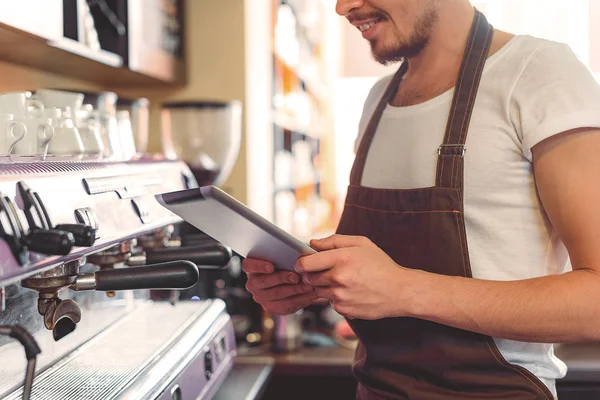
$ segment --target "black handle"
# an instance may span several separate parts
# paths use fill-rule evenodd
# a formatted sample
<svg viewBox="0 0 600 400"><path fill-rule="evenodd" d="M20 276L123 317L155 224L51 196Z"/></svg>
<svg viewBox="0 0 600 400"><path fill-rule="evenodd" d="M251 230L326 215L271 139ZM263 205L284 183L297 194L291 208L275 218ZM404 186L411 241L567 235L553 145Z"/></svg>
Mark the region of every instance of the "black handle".
<svg viewBox="0 0 600 400"><path fill-rule="evenodd" d="M131 290L138 289L159 289L163 290L176 289L186 289L193 286L198 282L199 276L198 268L193 262L179 260L165 263L135 267L122 268L95 272L96 286L96 290L103 291Z"/></svg>
<svg viewBox="0 0 600 400"><path fill-rule="evenodd" d="M96 239L96 230L89 226L82 224L59 224L61 225L56 225L55 229L64 231L72 233L74 238L74 242L75 246L85 247L89 247L93 246Z"/></svg>
<svg viewBox="0 0 600 400"><path fill-rule="evenodd" d="M186 234L181 236L181 240L182 246L205 246L218 244L220 243L209 236L203 234Z"/></svg>
<svg viewBox="0 0 600 400"><path fill-rule="evenodd" d="M38 229L42 229L46 230L51 228L51 222L47 219L47 215L41 205L41 199L39 195L35 197L35 193L30 189L28 185L21 181L16 184L23 203L23 208L29 227L30 231ZM36 219L33 212L37 215L38 221ZM36 222L39 222L42 226L38 226Z"/></svg>
<svg viewBox="0 0 600 400"><path fill-rule="evenodd" d="M37 229L29 233L24 240L26 247L31 251L38 253L50 255L67 255L71 250L75 241L73 234L69 232L57 230L41 230Z"/></svg>
<svg viewBox="0 0 600 400"><path fill-rule="evenodd" d="M22 265L26 263L27 259L27 255L25 250L22 246L22 241L24 234L22 227L19 222L18 217L14 208L14 205L9 197L5 196L0 192L0 215L4 215L6 219L0 219L0 238L4 240L9 246L16 260ZM8 224L8 226L4 226L4 222Z"/></svg>
<svg viewBox="0 0 600 400"><path fill-rule="evenodd" d="M219 244L212 244L204 246L161 248L146 251L146 262L151 264L156 263L167 262L175 260L188 260L198 265L200 269L207 267L212 269L217 268L223 268L227 266L232 257L232 253L231 249Z"/></svg>

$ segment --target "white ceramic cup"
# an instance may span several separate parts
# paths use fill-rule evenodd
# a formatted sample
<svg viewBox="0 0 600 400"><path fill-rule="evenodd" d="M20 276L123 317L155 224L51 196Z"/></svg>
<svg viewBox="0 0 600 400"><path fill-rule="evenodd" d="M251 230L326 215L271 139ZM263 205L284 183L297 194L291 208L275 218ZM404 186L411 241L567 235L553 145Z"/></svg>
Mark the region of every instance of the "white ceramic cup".
<svg viewBox="0 0 600 400"><path fill-rule="evenodd" d="M94 120L83 119L78 124L78 128L83 146L85 156L96 159L97 158L102 158L104 151L104 145L101 136L99 124Z"/></svg>
<svg viewBox="0 0 600 400"><path fill-rule="evenodd" d="M84 147L79 132L72 119L63 117L63 114L59 108L52 107L46 109L44 112L44 116L53 120L54 135L48 146L48 154L66 156L80 156L84 151Z"/></svg>
<svg viewBox="0 0 600 400"><path fill-rule="evenodd" d="M44 106L42 102L30 98L31 94L30 92L11 92L0 94L0 113L5 114L12 114L16 120L24 119L33 116L39 117L44 109Z"/></svg>
<svg viewBox="0 0 600 400"><path fill-rule="evenodd" d="M83 103L84 95L80 93L51 89L38 89L35 94L36 99L40 100L46 107L56 107L64 110L68 107L74 112L80 109Z"/></svg>
<svg viewBox="0 0 600 400"><path fill-rule="evenodd" d="M11 154L16 144L24 138L27 132L27 128L25 124L18 121L14 121L14 116L11 114L0 114L0 155L7 155Z"/></svg>
<svg viewBox="0 0 600 400"><path fill-rule="evenodd" d="M13 153L22 156L35 156L39 155L44 156L47 154L49 144L53 137L55 132L51 118L31 118L21 121L27 126L27 133L23 139L16 143Z"/></svg>

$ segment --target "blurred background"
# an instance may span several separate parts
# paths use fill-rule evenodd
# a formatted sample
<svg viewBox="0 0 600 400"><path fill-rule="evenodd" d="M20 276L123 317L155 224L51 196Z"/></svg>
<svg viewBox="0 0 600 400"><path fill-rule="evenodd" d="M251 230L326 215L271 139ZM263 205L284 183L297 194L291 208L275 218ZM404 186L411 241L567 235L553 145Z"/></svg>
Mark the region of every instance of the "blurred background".
<svg viewBox="0 0 600 400"><path fill-rule="evenodd" d="M178 160L184 162L200 185L214 184L288 232L305 241L333 233L341 215L363 104L374 82L396 70L397 66L383 67L372 60L369 45L358 30L335 13L335 0L21 0L0 2L0 114L10 114L30 129L59 130L62 136L46 141L42 155L30 146L0 143L0 155L18 163L32 159L140 164L163 160ZM355 341L328 305L317 305L287 318L271 316L255 303L247 292L238 254L228 254L226 269L200 271L200 283L176 295L178 301L222 299L233 320L238 353L249 358L275 357L275 377L265 398L287 398L292 387L299 398L318 398L311 384L335 383L333 392L321 393L321 398L352 398L355 382L350 372ZM600 0L471 0L497 29L567 43L600 81ZM594 385L598 397L600 383L588 376L600 376L600 349L569 347L568 351L587 368L573 398L581 399L586 389ZM184 246L201 246L207 242L201 233L184 224L153 241L145 237L149 250L165 238ZM152 299L175 302L173 292L153 291ZM560 389L566 400L572 384L564 383ZM136 212L143 218L143 209L136 205ZM14 321L0 312L1 320Z"/></svg>

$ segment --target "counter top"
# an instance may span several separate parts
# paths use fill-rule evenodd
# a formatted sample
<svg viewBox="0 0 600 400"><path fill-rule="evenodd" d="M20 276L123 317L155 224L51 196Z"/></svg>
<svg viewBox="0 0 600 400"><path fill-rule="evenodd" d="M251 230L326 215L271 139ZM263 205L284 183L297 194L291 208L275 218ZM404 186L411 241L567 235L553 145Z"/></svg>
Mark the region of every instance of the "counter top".
<svg viewBox="0 0 600 400"><path fill-rule="evenodd" d="M555 352L556 356L565 362L568 367L568 371L566 377L558 382L573 383L600 383L600 343L595 344L563 344L555 346Z"/></svg>
<svg viewBox="0 0 600 400"><path fill-rule="evenodd" d="M270 351L269 347L240 348L238 352L241 356L249 358L256 357L271 357L275 363L273 373L288 375L351 375L354 353L354 349L337 346L327 347L307 347L291 353L277 353ZM568 372L566 377L558 381L559 386L562 382L567 384L578 383L600 383L600 343L596 344L565 344L556 346L555 351L556 355L568 365Z"/></svg>
<svg viewBox="0 0 600 400"><path fill-rule="evenodd" d="M338 346L316 347L305 347L293 352L287 353L281 353L273 352L267 347L263 346L261 347L255 347L239 348L237 353L241 356L246 358L261 357L269 357L273 359L275 363L274 368L274 373L289 375L352 375L352 367L355 349Z"/></svg>
<svg viewBox="0 0 600 400"><path fill-rule="evenodd" d="M213 400L259 400L262 396L267 386L275 362L274 359L267 357L251 357L253 358L238 357L233 368L220 388L213 398Z"/></svg>

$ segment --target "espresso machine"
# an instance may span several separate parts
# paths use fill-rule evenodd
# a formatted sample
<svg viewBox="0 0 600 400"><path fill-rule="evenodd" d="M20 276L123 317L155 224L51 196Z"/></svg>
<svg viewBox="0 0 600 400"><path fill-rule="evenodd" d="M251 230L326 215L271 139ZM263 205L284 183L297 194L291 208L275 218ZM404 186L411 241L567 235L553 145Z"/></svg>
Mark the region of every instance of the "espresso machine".
<svg viewBox="0 0 600 400"><path fill-rule="evenodd" d="M236 344L232 320L223 300L194 297L184 301L178 294L197 285L201 271L223 269L231 264L233 255L230 249L210 240L184 244L182 240L183 221L155 201L155 194L197 187L197 182L187 164L181 161L143 157L129 160L97 159L63 161L42 157L34 157L28 160L10 159L0 163L0 399L210 399L218 390L232 368L236 357ZM158 290L169 295L158 299L153 294Z"/></svg>

